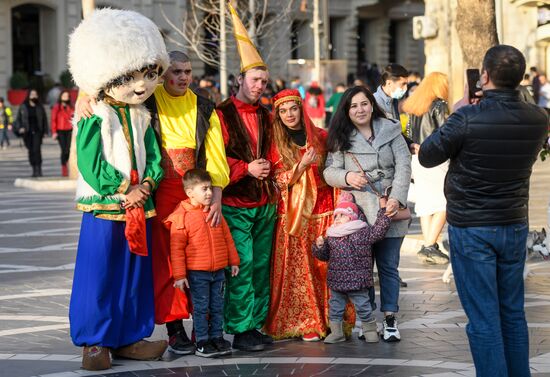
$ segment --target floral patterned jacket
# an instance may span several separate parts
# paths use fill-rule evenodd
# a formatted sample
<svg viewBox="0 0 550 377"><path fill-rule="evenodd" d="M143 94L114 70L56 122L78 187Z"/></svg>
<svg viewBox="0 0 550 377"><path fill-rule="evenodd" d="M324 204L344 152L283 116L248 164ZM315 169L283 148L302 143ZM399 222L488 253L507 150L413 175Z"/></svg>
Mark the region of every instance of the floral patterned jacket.
<svg viewBox="0 0 550 377"><path fill-rule="evenodd" d="M385 215L385 208L381 208L378 212L375 223L347 236L341 237L327 237L323 246L319 248L315 243L312 248L313 255L321 261L328 261L327 286L333 290L343 292L355 291L373 286L373 264L372 245L377 242L383 239L391 223L391 219Z"/></svg>

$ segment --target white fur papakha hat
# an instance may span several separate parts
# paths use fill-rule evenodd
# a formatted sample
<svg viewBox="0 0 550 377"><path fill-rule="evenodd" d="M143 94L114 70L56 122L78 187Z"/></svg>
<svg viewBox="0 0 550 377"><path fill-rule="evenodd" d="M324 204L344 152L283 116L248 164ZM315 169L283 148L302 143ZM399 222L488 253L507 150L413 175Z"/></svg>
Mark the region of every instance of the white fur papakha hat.
<svg viewBox="0 0 550 377"><path fill-rule="evenodd" d="M149 64L160 64L163 73L169 66L169 59L164 41L158 28L151 20L140 14L133 11L105 8L96 10L78 25L70 36L68 59L69 68L77 86L87 94L95 97L106 84L123 75L140 69Z"/></svg>

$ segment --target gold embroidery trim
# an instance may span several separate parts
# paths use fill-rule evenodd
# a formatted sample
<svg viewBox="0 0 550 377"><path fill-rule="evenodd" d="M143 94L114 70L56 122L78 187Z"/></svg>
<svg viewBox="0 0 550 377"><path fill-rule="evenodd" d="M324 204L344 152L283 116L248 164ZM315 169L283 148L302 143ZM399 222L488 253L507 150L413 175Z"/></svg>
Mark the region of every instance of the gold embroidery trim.
<svg viewBox="0 0 550 377"><path fill-rule="evenodd" d="M115 221L126 221L126 215L124 214L100 214L96 215L96 217L101 219ZM147 219L156 216L156 211L157 210L154 209L147 211L145 213L145 218Z"/></svg>
<svg viewBox="0 0 550 377"><path fill-rule="evenodd" d="M130 185L130 181L127 179L123 179L123 180L120 185L118 189L117 190L118 193L124 194L127 192Z"/></svg>
<svg viewBox="0 0 550 377"><path fill-rule="evenodd" d="M77 203L76 208L78 210L85 211L83 212L88 212L96 210L114 211L118 211L121 209L120 204L116 203L104 204L99 203L87 204Z"/></svg>
<svg viewBox="0 0 550 377"><path fill-rule="evenodd" d="M121 107L125 107L126 105L126 103L119 101L118 101L113 98L109 96L105 96L104 100L107 104L116 106Z"/></svg>
<svg viewBox="0 0 550 377"><path fill-rule="evenodd" d="M273 105L275 109L277 107L282 103L290 101L294 101L299 105L300 105L302 100L301 97L297 96L285 96L275 101L274 105Z"/></svg>
<svg viewBox="0 0 550 377"><path fill-rule="evenodd" d="M134 157L133 145L129 130L129 125L127 120L125 108L121 106L118 110L121 116L124 135L128 144L128 150L130 154L130 158L132 162L132 167L133 165L133 155Z"/></svg>

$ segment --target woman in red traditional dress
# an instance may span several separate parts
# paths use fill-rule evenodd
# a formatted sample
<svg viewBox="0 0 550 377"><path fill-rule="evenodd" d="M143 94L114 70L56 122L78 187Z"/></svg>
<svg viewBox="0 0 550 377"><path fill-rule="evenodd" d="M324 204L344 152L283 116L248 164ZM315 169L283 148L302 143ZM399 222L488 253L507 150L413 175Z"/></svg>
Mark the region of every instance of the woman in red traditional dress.
<svg viewBox="0 0 550 377"><path fill-rule="evenodd" d="M300 337L305 341L317 341L326 336L328 326L328 290L326 284L327 264L314 258L311 251L312 245L317 237L324 234L326 229L330 224L333 210L333 189L323 181L322 176L326 154L326 131L315 127L304 110L301 97L297 90L284 89L273 98L274 126L275 140L280 157L276 167L276 178L281 191L272 260L270 309L264 330L276 339Z"/></svg>

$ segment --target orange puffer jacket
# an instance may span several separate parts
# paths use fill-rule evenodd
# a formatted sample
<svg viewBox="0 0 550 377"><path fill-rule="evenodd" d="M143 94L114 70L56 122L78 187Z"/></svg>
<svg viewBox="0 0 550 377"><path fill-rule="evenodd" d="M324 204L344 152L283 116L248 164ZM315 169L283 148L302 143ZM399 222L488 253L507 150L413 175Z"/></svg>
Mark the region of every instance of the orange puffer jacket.
<svg viewBox="0 0 550 377"><path fill-rule="evenodd" d="M178 280L186 278L186 270L209 271L213 272L228 266L239 266L240 260L227 224L224 218L218 227L212 227L206 221L207 213L202 205L193 206L188 199L181 202L170 216L163 222L170 231L170 248L173 280Z"/></svg>

